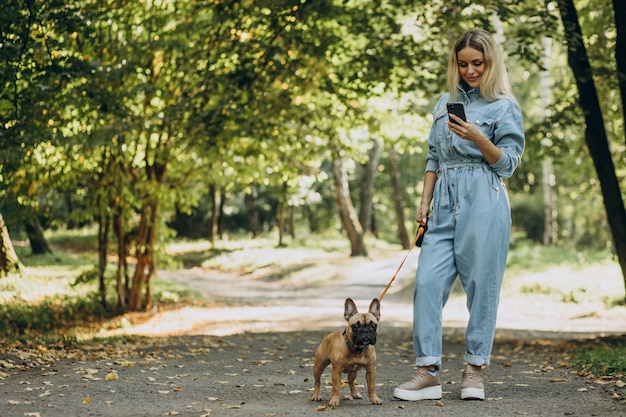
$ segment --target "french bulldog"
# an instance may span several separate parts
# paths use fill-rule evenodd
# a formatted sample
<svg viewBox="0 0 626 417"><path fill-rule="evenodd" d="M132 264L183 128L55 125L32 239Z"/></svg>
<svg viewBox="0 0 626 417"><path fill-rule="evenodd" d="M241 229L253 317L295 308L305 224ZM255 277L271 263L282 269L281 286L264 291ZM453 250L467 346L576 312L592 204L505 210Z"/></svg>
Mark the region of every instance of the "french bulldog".
<svg viewBox="0 0 626 417"><path fill-rule="evenodd" d="M375 392L376 369L376 354L374 346L376 342L378 322L380 318L380 301L376 298L372 300L367 313L359 313L353 299L346 298L344 308L344 317L347 322L346 328L338 330L324 337L315 353L313 401L321 401L321 387L320 378L326 367L331 363L332 369L332 396L327 405L328 408L335 408L339 405L340 399L341 377L344 372L348 375L348 383L352 399L361 399L362 397L355 385L355 380L359 370L365 368L367 385L369 398L372 404L381 405L382 401Z"/></svg>

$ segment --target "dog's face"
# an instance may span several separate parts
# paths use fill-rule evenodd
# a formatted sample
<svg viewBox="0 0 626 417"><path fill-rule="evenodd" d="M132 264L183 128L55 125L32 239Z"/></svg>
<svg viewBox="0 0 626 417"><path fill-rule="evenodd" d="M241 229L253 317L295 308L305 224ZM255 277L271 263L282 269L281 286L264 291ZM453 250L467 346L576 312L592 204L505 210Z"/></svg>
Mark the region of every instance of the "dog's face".
<svg viewBox="0 0 626 417"><path fill-rule="evenodd" d="M380 303L378 299L373 299L370 305L368 313L359 313L353 300L348 297L345 302L344 318L348 321L347 332L347 336L352 343L359 346L372 345L376 344L378 322L380 319Z"/></svg>

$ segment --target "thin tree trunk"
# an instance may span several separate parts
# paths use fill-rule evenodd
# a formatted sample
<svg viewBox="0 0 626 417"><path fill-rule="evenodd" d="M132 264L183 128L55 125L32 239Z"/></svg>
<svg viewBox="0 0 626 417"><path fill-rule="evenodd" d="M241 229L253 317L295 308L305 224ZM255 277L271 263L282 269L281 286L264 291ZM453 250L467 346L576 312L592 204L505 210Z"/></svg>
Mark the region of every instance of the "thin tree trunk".
<svg viewBox="0 0 626 417"><path fill-rule="evenodd" d="M626 142L626 22L624 18L626 15L626 1L622 0L613 0L614 13L614 17L617 35L616 40L615 54L619 89L621 94L621 99L625 133L625 144Z"/></svg>
<svg viewBox="0 0 626 417"><path fill-rule="evenodd" d="M362 226L364 233L372 232L373 201L374 191L374 183L376 176L381 150L381 141L373 138L372 142L372 146L369 152L369 160L364 164L360 187L360 197L359 220Z"/></svg>
<svg viewBox="0 0 626 417"><path fill-rule="evenodd" d="M102 306L108 310L109 306L106 297L106 272L108 248L108 238L111 221L111 217L107 216L103 216L98 219L98 256L99 260L98 265L99 266L98 271L99 293Z"/></svg>
<svg viewBox="0 0 626 417"><path fill-rule="evenodd" d="M554 189L555 185L555 175L552 162L552 158L546 157L542 162L542 180L544 207L544 221L543 244L546 245L550 245L556 243L558 235L557 213L558 214L556 199L556 194Z"/></svg>
<svg viewBox="0 0 626 417"><path fill-rule="evenodd" d="M542 162L542 178L544 213L544 221L543 244L548 245L556 243L558 238L558 224L557 220L558 212L555 185L556 187L555 175L552 158L546 157ZM549 103L551 102L551 88L549 74L552 40L549 38L545 37L541 40L544 48L544 61L543 66L546 70L540 73L542 111L545 117Z"/></svg>
<svg viewBox="0 0 626 417"><path fill-rule="evenodd" d="M278 242L278 247L285 247L284 241L285 227L286 219L287 199L288 185L286 181L283 182L281 193L279 197L278 212L278 231L279 235Z"/></svg>
<svg viewBox="0 0 626 417"><path fill-rule="evenodd" d="M333 162L333 173L335 185L334 190L336 204L340 219L350 241L351 247L351 256L368 256L364 241L364 233L351 199L348 180L348 176L344 167L341 155L335 154Z"/></svg>
<svg viewBox="0 0 626 417"><path fill-rule="evenodd" d="M579 104L585 116L585 137L600 183L609 225L612 233L615 249L623 275L626 289L626 212L615 170L603 121L602 114L596 89L593 81L592 72L573 0L558 0L558 3L568 45L568 62L574 74L579 92ZM616 22L624 16L616 16ZM621 10L619 5L614 11ZM621 45L618 49L625 47ZM614 0L618 2L624 0Z"/></svg>
<svg viewBox="0 0 626 417"><path fill-rule="evenodd" d="M0 276L5 276L12 272L21 273L21 264L12 244L9 233L3 218L3 216L0 212Z"/></svg>
<svg viewBox="0 0 626 417"><path fill-rule="evenodd" d="M217 223L217 230L218 238L222 239L224 232L224 209L226 201L225 195L223 191L220 187L219 192L219 205Z"/></svg>
<svg viewBox="0 0 626 417"><path fill-rule="evenodd" d="M216 237L218 232L218 208L217 193L216 186L212 183L209 187L209 191L210 209L211 211L209 223L209 242L214 243Z"/></svg>
<svg viewBox="0 0 626 417"><path fill-rule="evenodd" d="M155 270L154 257L154 241L157 217L157 209L158 203L153 202L143 204L141 214L141 218L135 251L137 260L131 287L128 305L129 310L134 311L144 310L150 307L151 300L151 286L150 282Z"/></svg>
<svg viewBox="0 0 626 417"><path fill-rule="evenodd" d="M248 228L250 233L253 238L256 238L260 233L260 220L258 211L256 207L256 196L252 193L245 193L244 200L247 212L248 222Z"/></svg>
<svg viewBox="0 0 626 417"><path fill-rule="evenodd" d="M400 182L400 175L398 167L398 156L394 146L390 146L389 151L389 161L390 181L393 192L394 210L395 208L397 227L397 234L403 248L404 249L408 249L411 244L405 222L404 211L405 205L403 196L404 194Z"/></svg>

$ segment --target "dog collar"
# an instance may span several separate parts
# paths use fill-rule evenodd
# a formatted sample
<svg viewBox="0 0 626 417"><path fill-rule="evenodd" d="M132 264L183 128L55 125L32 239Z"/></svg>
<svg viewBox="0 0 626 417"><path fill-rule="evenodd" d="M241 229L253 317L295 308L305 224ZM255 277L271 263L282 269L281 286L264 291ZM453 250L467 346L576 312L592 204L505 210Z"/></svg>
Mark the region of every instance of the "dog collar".
<svg viewBox="0 0 626 417"><path fill-rule="evenodd" d="M360 354L366 350L368 349L369 345L356 345L351 342L347 336L347 329L344 329L344 330L343 334L346 345L350 351L354 354Z"/></svg>

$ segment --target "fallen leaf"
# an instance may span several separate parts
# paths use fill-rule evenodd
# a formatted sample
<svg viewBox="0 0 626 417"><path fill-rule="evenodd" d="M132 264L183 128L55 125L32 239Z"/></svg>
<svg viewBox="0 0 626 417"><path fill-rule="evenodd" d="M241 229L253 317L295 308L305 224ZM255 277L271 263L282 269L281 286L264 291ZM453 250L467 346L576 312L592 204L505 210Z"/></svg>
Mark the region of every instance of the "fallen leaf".
<svg viewBox="0 0 626 417"><path fill-rule="evenodd" d="M8 405L18 405L21 403L18 401L12 400L8 400Z"/></svg>
<svg viewBox="0 0 626 417"><path fill-rule="evenodd" d="M615 386L619 388L622 388L626 386L626 383L625 382L621 380L617 380L615 383Z"/></svg>
<svg viewBox="0 0 626 417"><path fill-rule="evenodd" d="M110 371L105 377L105 381L115 381L119 380L119 377L116 372L112 371Z"/></svg>
<svg viewBox="0 0 626 417"><path fill-rule="evenodd" d="M83 405L84 403L85 405L90 403L91 399L90 397L87 397L83 399L82 401Z"/></svg>
<svg viewBox="0 0 626 417"><path fill-rule="evenodd" d="M167 390L158 390L157 392L160 394L168 394L171 392Z"/></svg>
<svg viewBox="0 0 626 417"><path fill-rule="evenodd" d="M183 390L182 386L178 386L172 390L175 392L182 392Z"/></svg>

